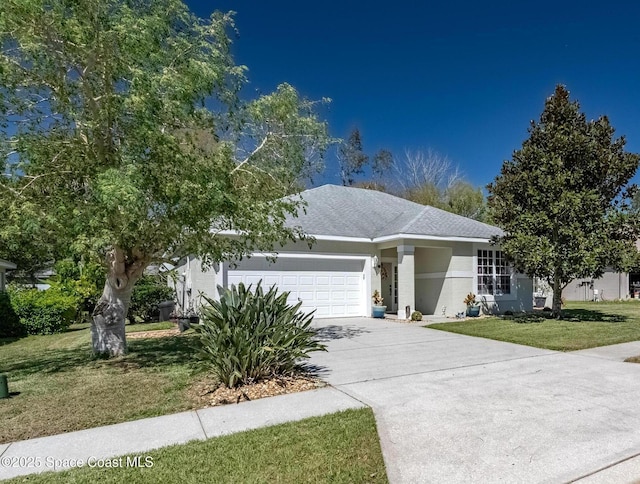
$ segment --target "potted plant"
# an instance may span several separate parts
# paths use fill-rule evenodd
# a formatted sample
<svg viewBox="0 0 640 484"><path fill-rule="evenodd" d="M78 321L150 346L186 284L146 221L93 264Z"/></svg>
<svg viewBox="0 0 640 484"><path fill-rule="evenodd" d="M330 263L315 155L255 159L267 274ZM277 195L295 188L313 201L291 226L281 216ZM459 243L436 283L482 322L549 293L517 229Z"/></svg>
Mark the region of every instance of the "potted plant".
<svg viewBox="0 0 640 484"><path fill-rule="evenodd" d="M466 315L470 317L478 317L480 313L480 305L476 299L476 295L472 293L469 293L464 300L465 305L467 306Z"/></svg>
<svg viewBox="0 0 640 484"><path fill-rule="evenodd" d="M378 290L374 290L373 296L372 297L373 301L372 314L373 318L384 318L385 316L386 308L383 304L383 298Z"/></svg>
<svg viewBox="0 0 640 484"><path fill-rule="evenodd" d="M545 307L546 303L547 295L551 289L548 283L542 279L535 278L534 283L534 308L541 309Z"/></svg>

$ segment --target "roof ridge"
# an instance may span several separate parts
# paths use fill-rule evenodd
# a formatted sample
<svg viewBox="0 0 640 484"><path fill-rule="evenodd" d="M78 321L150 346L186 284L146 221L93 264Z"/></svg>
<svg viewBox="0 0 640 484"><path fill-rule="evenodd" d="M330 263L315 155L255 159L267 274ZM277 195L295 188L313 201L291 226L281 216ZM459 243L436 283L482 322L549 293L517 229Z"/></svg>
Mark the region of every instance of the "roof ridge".
<svg viewBox="0 0 640 484"><path fill-rule="evenodd" d="M414 217L406 224L401 228L401 231L404 232L419 219L423 216L425 211L429 208L434 208L429 205L425 205L419 212L415 217Z"/></svg>

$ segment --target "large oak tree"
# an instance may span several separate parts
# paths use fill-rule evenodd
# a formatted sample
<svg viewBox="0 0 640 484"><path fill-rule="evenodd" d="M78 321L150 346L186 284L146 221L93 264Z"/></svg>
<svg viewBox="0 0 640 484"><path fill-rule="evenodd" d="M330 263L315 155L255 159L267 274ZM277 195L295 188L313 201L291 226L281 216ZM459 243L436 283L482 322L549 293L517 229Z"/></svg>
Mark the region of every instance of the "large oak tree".
<svg viewBox="0 0 640 484"><path fill-rule="evenodd" d="M571 101L566 87L559 85L547 100L539 121L532 121L528 138L510 160L504 162L500 175L488 186L489 194L488 203L493 221L507 232L498 241L516 269L530 276L544 279L553 289L553 312L558 318L561 314L561 292L574 278L599 277L608 266L623 271L638 257L634 242L638 236L637 214L630 210L629 201L635 187L629 183L638 168L640 156L625 151L625 137L614 138L614 130L606 116L588 122L577 101Z"/></svg>
<svg viewBox="0 0 640 484"><path fill-rule="evenodd" d="M305 235L282 224L288 214L295 214L303 202L298 195L281 198L292 193L327 146L326 126L312 113L312 104L301 98L293 87L284 84L273 93L245 103L238 98L245 79L245 69L232 61L229 32L234 30L232 14L216 13L206 20L195 17L180 0L3 0L0 4L0 162L5 175L0 183L1 210L12 213L11 221L21 218L47 235L46 241L103 261L106 279L103 294L93 314L92 337L94 351L114 356L126 351L124 325L133 287L148 265L193 253L202 257L206 265L255 250L266 250ZM16 232L3 219L3 233ZM220 233L232 231L237 236L224 238Z"/></svg>

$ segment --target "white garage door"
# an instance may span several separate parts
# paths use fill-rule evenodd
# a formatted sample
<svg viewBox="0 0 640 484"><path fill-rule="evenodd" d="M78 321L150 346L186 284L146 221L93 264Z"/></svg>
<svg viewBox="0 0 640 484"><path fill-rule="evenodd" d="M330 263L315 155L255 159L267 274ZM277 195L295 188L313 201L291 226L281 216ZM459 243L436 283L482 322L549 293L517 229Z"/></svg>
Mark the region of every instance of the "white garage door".
<svg viewBox="0 0 640 484"><path fill-rule="evenodd" d="M262 287L267 288L275 284L280 291L289 291L289 303L303 302L301 309L306 312L316 310L315 317L321 318L353 316L364 316L363 270L364 260L311 259L285 258L281 256L275 263L269 263L264 257L256 257L242 261L234 268L228 268L228 285L242 282L246 285L255 284L262 280Z"/></svg>

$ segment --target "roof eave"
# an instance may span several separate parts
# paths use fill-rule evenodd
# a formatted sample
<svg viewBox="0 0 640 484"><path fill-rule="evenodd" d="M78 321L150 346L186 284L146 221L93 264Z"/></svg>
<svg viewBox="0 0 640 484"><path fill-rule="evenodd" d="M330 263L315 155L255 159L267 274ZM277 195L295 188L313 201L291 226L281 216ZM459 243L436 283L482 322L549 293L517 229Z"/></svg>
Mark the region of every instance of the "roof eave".
<svg viewBox="0 0 640 484"><path fill-rule="evenodd" d="M17 265L9 261L2 259L0 259L0 268L8 269L12 270L17 268Z"/></svg>

